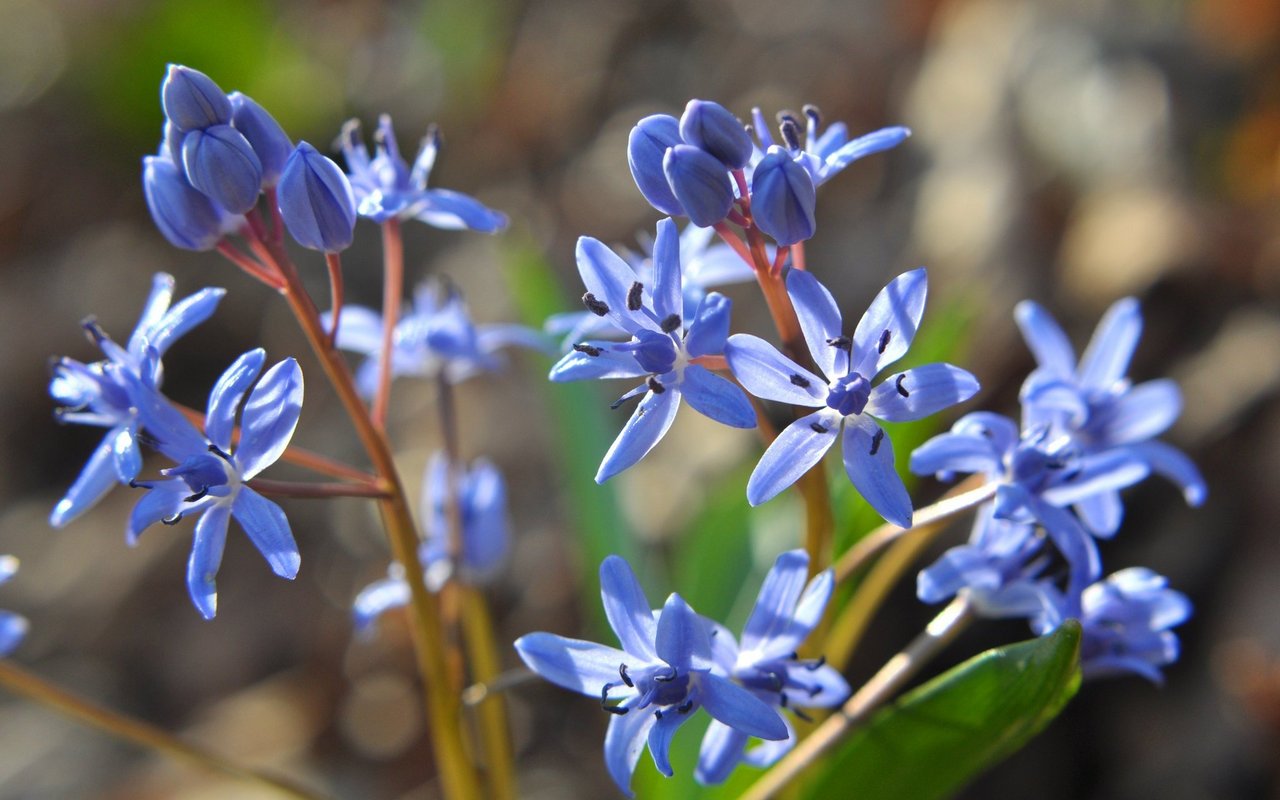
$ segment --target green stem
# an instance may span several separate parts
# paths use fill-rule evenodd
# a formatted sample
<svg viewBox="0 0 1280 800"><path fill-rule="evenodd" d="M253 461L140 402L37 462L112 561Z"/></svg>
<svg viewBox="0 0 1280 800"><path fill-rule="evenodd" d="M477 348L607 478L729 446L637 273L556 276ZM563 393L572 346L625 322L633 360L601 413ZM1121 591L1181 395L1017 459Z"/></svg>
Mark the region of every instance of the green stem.
<svg viewBox="0 0 1280 800"><path fill-rule="evenodd" d="M323 796L289 780L235 764L226 758L184 741L150 724L110 709L73 693L21 668L6 659L0 662L0 685L35 702L57 711L78 722L97 729L130 743L209 770L222 773L271 790L282 795L303 800L320 800Z"/></svg>

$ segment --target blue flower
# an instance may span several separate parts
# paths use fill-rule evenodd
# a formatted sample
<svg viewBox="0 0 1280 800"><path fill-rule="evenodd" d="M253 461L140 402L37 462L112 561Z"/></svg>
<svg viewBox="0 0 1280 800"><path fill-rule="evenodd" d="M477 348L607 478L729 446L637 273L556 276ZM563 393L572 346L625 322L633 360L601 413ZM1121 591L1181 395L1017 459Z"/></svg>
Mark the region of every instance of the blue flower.
<svg viewBox="0 0 1280 800"><path fill-rule="evenodd" d="M496 370L503 364L497 351L511 345L546 351L550 345L540 333L524 326L509 324L476 325L472 321L464 298L452 285L441 281L427 281L415 291L413 305L399 320L394 328L391 367L392 377L405 375L433 378L441 374L452 383L457 383L479 372ZM383 333L383 317L368 307L346 305L340 311L336 347L367 356L356 372L357 386L367 398L376 392ZM332 324L332 313L326 312L321 318L326 328Z"/></svg>
<svg viewBox="0 0 1280 800"><path fill-rule="evenodd" d="M907 352L925 308L926 272L920 268L897 277L877 295L850 338L831 294L809 273L793 269L785 280L809 351L825 378L803 368L759 338L742 333L730 337L725 352L732 372L747 390L761 398L820 409L793 422L769 446L749 479L746 496L753 506L771 499L815 465L834 443L843 426L843 460L850 480L872 507L887 520L902 527L911 526L912 506L904 485L894 467L892 445L875 418L893 422L917 420L970 398L979 388L972 374L944 362L905 370L873 387L873 379Z"/></svg>
<svg viewBox="0 0 1280 800"><path fill-rule="evenodd" d="M419 558L424 569L427 588L436 593L456 573L468 583L481 583L491 578L501 566L508 551L509 535L505 484L501 475L491 463L483 459L476 460L470 469L459 469L455 477L457 499L462 528L460 550L456 557L451 551L446 503L449 492L448 462L443 452L436 452L430 461L424 481L422 500L425 523L425 537L419 549ZM402 565L394 562L387 578L370 584L357 595L354 607L357 628L365 628L386 611L409 603L409 589L404 579Z"/></svg>
<svg viewBox="0 0 1280 800"><path fill-rule="evenodd" d="M445 189L428 189L427 185L440 145L440 136L434 125L430 128L411 168L400 155L390 116L381 115L375 137L376 154L372 159L362 139L359 121L351 120L342 129L341 142L350 180L358 206L358 213L379 223L392 219L417 219L437 228L455 230L464 228L493 234L506 227L507 217L500 212L490 209L468 195Z"/></svg>
<svg viewBox="0 0 1280 800"><path fill-rule="evenodd" d="M1154 439L1175 422L1182 405L1181 393L1173 380L1161 379L1134 385L1125 375L1141 334L1142 320L1137 301L1131 297L1117 301L1105 314L1078 364L1071 344L1059 326L1043 308L1029 300L1019 304L1014 315L1038 365L1021 388L1024 415L1030 424L1045 424L1068 433L1084 449L1093 453L1118 448L1131 454L1180 487L1188 504L1199 506L1206 496L1206 485L1195 464L1177 449ZM1088 526L1097 532L1114 531L1119 524L1120 503L1113 493L1101 493L1077 509Z"/></svg>
<svg viewBox="0 0 1280 800"><path fill-rule="evenodd" d="M612 715L605 738L604 750L607 767L618 786L630 796L631 776L646 742L659 771L668 776L673 773L668 754L673 733L702 706L714 719L746 735L773 741L787 738L787 725L769 704L715 672L712 644L706 624L677 593L671 595L659 613L652 610L626 560L611 555L600 565L601 587L605 613L623 649L539 632L520 637L514 644L525 665L553 684L600 699L603 708Z"/></svg>
<svg viewBox="0 0 1280 800"><path fill-rule="evenodd" d="M243 216L233 215L208 197L191 186L183 172L170 155L167 146L162 145L160 155L143 157L143 187L148 210L161 233L174 247L196 251L212 250L227 234L240 228L244 221Z"/></svg>
<svg viewBox="0 0 1280 800"><path fill-rule="evenodd" d="M753 109L754 130L759 144L753 153L749 170L754 170L773 146L781 147L810 174L815 188L836 175L856 160L895 147L911 135L909 129L899 126L886 127L851 140L846 126L843 122L833 123L820 132L821 116L817 108L810 105L804 107L805 123L802 136L802 125L793 114L785 112L779 115L779 126L781 141L775 144L761 110L757 108Z"/></svg>
<svg viewBox="0 0 1280 800"><path fill-rule="evenodd" d="M339 252L350 246L353 240L356 211L352 186L336 163L321 154L306 141L299 143L286 162L279 181L277 200L280 214L291 236L303 247L326 252Z"/></svg>
<svg viewBox="0 0 1280 800"><path fill-rule="evenodd" d="M663 436L672 423L682 397L699 412L723 424L743 428L755 427L755 414L746 396L733 383L690 361L697 357L722 353L728 332L730 301L717 293L706 296L686 332L678 238L675 223L669 218L659 222L653 255L655 276L652 287L646 286L626 262L596 239L581 237L577 249L577 266L588 291L582 299L586 308L632 335L625 343L598 340L579 343L551 369L550 380L557 381L603 378L647 378L640 386L623 395L613 407L643 393L638 407L605 456L595 478L601 483L642 459Z"/></svg>
<svg viewBox="0 0 1280 800"><path fill-rule="evenodd" d="M1179 654L1179 639L1170 629L1185 622L1191 615L1191 603L1185 595L1169 588L1167 579L1145 568L1129 568L1114 573L1105 580L1092 584L1079 594L1053 593L1044 614L1033 623L1037 633L1048 634L1068 618L1078 618L1082 624L1081 665L1085 679L1135 673L1159 685L1163 679L1160 668L1176 661Z"/></svg>
<svg viewBox="0 0 1280 800"><path fill-rule="evenodd" d="M84 325L107 359L89 365L67 357L54 361L49 393L60 406L56 413L60 421L108 428L107 434L65 496L56 505L50 517L50 525L61 528L94 505L115 483L127 483L137 476L142 461L137 410L131 398L127 376L158 389L162 376L159 360L147 359L148 348L161 357L173 342L211 315L226 291L219 288L205 288L170 307L174 286L173 276L157 272L147 302L126 347L116 344L92 319Z"/></svg>
<svg viewBox="0 0 1280 800"><path fill-rule="evenodd" d="M781 554L766 577L742 635L740 646L729 632L718 625L712 642L716 662L724 673L770 706L790 709L798 716L807 719L798 708L828 708L841 703L849 694L848 684L837 670L820 660L799 659L796 651L819 622L834 589L834 572L826 569L807 583L809 556L802 549ZM766 742L747 751L750 734L719 721L713 721L703 739L695 778L703 784L718 784L725 780L740 761L759 768L768 768L795 745L797 735L785 715L787 738Z"/></svg>
<svg viewBox="0 0 1280 800"><path fill-rule="evenodd" d="M283 455L296 426L303 398L302 376L296 361L289 358L274 365L258 380L265 357L265 351L257 348L242 355L221 376L210 394L203 435L149 383L127 372L124 377L143 425L159 450L178 465L160 472L167 479L134 484L148 490L134 507L126 531L131 544L144 529L159 521L171 526L184 517L198 516L187 572L188 591L195 606L207 620L216 614L216 573L220 565L230 517L234 517L277 575L292 580L297 574L300 557L283 509L247 485L248 481ZM239 441L233 451L231 441L238 411L243 403Z"/></svg>
<svg viewBox="0 0 1280 800"><path fill-rule="evenodd" d="M26 618L14 612L6 610L0 610L0 657L5 657L12 653L22 641L29 628L29 623ZM10 555L0 556L0 584L4 583L11 579L18 569L19 564L18 559Z"/></svg>

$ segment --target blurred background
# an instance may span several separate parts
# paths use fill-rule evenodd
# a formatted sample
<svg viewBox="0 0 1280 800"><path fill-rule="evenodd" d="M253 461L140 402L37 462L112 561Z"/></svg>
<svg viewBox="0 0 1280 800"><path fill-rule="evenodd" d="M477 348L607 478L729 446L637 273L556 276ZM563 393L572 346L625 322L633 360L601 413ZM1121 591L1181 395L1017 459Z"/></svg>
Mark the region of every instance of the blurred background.
<svg viewBox="0 0 1280 800"><path fill-rule="evenodd" d="M512 215L512 229L497 237L406 227L410 280L447 273L467 294L478 322L527 321L575 306L574 240L584 234L631 246L656 220L625 167L626 133L642 115L679 112L691 96L717 100L742 116L813 104L857 133L896 123L915 131L903 147L858 163L823 188L807 263L849 309L861 309L891 275L926 264L935 349L977 374L985 390L967 406L1016 414L1016 389L1032 363L1012 323L1012 305L1030 296L1051 309L1081 348L1108 304L1137 295L1148 323L1130 375L1178 379L1187 408L1166 439L1189 452L1210 480L1209 503L1193 512L1169 484L1154 479L1128 493L1127 525L1102 551L1108 571L1142 564L1166 575L1197 604L1163 689L1132 678L1089 684L1040 738L968 788L965 797L1206 798L1280 797L1280 406L1280 5L1271 0L768 2L434 0L428 3L0 1L0 421L0 551L21 557L22 572L0 590L0 606L28 615L33 626L15 661L92 697L254 764L283 770L342 798L435 797L404 619L391 615L367 638L353 636L348 606L357 589L385 574L388 552L368 503L285 501L304 559L295 584L275 579L243 536L232 533L221 573L218 619L201 622L183 586L190 526L157 527L129 550L121 532L135 496L125 487L61 532L46 518L101 436L100 430L57 426L47 392L49 356L97 357L77 323L92 314L118 339L130 333L156 270L173 272L180 297L209 284L230 290L216 315L170 350L165 391L200 408L214 379L238 353L262 343L273 360L297 354L311 379L296 444L359 462L354 436L281 302L216 256L174 251L153 228L141 196L140 159L160 141L158 88L168 61L188 64L260 101L295 137L329 152L343 120L391 112L406 152L434 120L446 136L433 184L471 193ZM601 639L595 569L605 552L627 553L655 602L678 589L701 611L741 620L773 555L799 542L799 507L788 497L749 511L741 496L758 440L687 416L648 460L602 489L589 479L624 417L605 408L626 386L548 386L546 358L519 354L505 373L474 379L463 387L463 452L495 461L510 484L515 557L490 592L506 641L536 629ZM254 790L117 743L0 691L0 798L258 797ZM591 701L532 683L509 692L525 796L547 798L613 796L599 755L606 718ZM411 485L437 442L431 388L402 380L395 388L391 423ZM907 584L877 618L849 676L857 684L931 618ZM350 302L377 305L380 255L375 227L363 221L345 262ZM943 666L1028 633L1019 625L981 624L948 650ZM768 331L763 306L751 286L734 288L736 330ZM306 254L300 262L322 306L326 295L322 263ZM662 785L667 797L697 796L688 770ZM924 481L912 493L921 506L944 488ZM646 755L636 780L657 783ZM963 522L937 548L964 538ZM270 477L304 477L280 465Z"/></svg>

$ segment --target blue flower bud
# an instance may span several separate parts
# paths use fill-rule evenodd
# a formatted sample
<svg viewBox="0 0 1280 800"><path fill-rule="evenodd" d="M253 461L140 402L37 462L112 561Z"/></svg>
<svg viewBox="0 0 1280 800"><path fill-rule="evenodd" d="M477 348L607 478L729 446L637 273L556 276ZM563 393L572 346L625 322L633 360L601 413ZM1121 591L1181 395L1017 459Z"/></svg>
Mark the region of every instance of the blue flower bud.
<svg viewBox="0 0 1280 800"><path fill-rule="evenodd" d="M159 156L166 157L178 165L181 161L182 143L187 134L170 121L166 120L163 127L163 136Z"/></svg>
<svg viewBox="0 0 1280 800"><path fill-rule="evenodd" d="M182 162L185 173L192 186L232 213L239 214L246 213L255 206L262 187L262 166L252 147L244 135L229 125L219 124L200 130L188 131L182 142Z"/></svg>
<svg viewBox="0 0 1280 800"><path fill-rule="evenodd" d="M753 151L752 143L741 121L721 105L713 102L693 99L689 101L679 123L679 133L685 143L696 146L718 159L729 169L740 169L748 164Z"/></svg>
<svg viewBox="0 0 1280 800"><path fill-rule="evenodd" d="M279 209L288 231L298 243L310 249L335 252L345 249L353 240L356 212L354 194L346 176L335 162L319 153L314 147L304 141L299 144L287 161L279 182L278 191Z"/></svg>
<svg viewBox="0 0 1280 800"><path fill-rule="evenodd" d="M733 189L723 162L695 146L682 144L669 149L663 161L663 170L670 187L693 223L701 227L709 227L724 219L734 201Z"/></svg>
<svg viewBox="0 0 1280 800"><path fill-rule="evenodd" d="M685 216L684 209L669 185L663 169L663 159L668 149L682 143L677 120L669 115L652 115L641 120L631 131L628 143L628 162L634 179L642 194L656 209L665 214L675 216Z"/></svg>
<svg viewBox="0 0 1280 800"><path fill-rule="evenodd" d="M210 199L190 186L177 165L165 157L148 156L143 159L143 183L146 202L157 227L169 242L179 248L198 251L211 250L223 237L223 215Z"/></svg>
<svg viewBox="0 0 1280 800"><path fill-rule="evenodd" d="M263 189L277 185L283 168L293 149L293 145L286 133L272 116L255 101L239 92L234 92L228 96L233 108L233 125L247 140L261 163Z"/></svg>
<svg viewBox="0 0 1280 800"><path fill-rule="evenodd" d="M751 210L755 225L773 238L780 245L789 245L811 238L816 229L815 210L816 191L813 181L808 172L779 147L773 146L757 165L752 176Z"/></svg>
<svg viewBox="0 0 1280 800"><path fill-rule="evenodd" d="M162 106L166 117L182 131L200 130L214 125L231 123L232 113L231 103L216 83L202 72L171 63L161 89Z"/></svg>

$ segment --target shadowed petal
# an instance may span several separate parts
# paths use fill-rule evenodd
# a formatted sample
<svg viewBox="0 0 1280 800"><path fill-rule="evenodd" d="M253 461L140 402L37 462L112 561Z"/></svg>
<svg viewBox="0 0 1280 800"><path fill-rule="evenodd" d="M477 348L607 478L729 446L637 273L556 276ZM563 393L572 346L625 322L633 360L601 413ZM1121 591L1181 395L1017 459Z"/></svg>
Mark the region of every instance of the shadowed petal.
<svg viewBox="0 0 1280 800"><path fill-rule="evenodd" d="M612 554L602 562L600 569L601 594L605 613L624 650L629 653L651 661L658 660L655 644L657 633L657 624L654 620L652 609L626 559Z"/></svg>
<svg viewBox="0 0 1280 800"><path fill-rule="evenodd" d="M647 392L603 459L595 479L597 483L601 483L637 462L647 454L666 433L673 421L679 405L679 392L669 389L659 393L651 390Z"/></svg>
<svg viewBox="0 0 1280 800"><path fill-rule="evenodd" d="M1062 329L1048 312L1038 304L1028 300L1020 302L1015 308L1015 320L1028 347L1032 352L1040 368L1058 379L1071 379L1075 377L1076 363L1075 352Z"/></svg>
<svg viewBox="0 0 1280 800"><path fill-rule="evenodd" d="M116 436L114 431L107 434L98 446L65 495L56 505L49 518L50 525L56 528L61 528L96 504L110 489L118 483L118 477L113 447Z"/></svg>
<svg viewBox="0 0 1280 800"><path fill-rule="evenodd" d="M768 741L762 742L744 752L743 763L753 767L763 769L772 765L793 748L796 742L795 732L790 722L783 716L782 721L786 727L787 737L776 741Z"/></svg>
<svg viewBox="0 0 1280 800"><path fill-rule="evenodd" d="M880 291L858 324L853 337L853 370L870 380L883 369L900 359L908 350L922 318L927 292L927 276L924 267L899 275Z"/></svg>
<svg viewBox="0 0 1280 800"><path fill-rule="evenodd" d="M154 446L173 461L180 463L193 453L205 452L207 448L205 437L155 389L148 385L128 370L115 370L112 375L128 386L130 399L138 410L138 418Z"/></svg>
<svg viewBox="0 0 1280 800"><path fill-rule="evenodd" d="M1082 499L1073 506L1083 525L1095 536L1109 538L1116 533L1123 519L1124 506L1118 491L1111 490L1096 493Z"/></svg>
<svg viewBox="0 0 1280 800"><path fill-rule="evenodd" d="M688 332L685 342L686 349L690 356L694 358L705 355L717 355L724 352L730 324L731 301L726 297L718 293L709 293L702 301L696 313L696 317Z"/></svg>
<svg viewBox="0 0 1280 800"><path fill-rule="evenodd" d="M338 334L335 345L340 349L372 356L379 352L382 346L383 324L382 316L374 310L359 306L344 306L339 314ZM325 312L322 316L322 323L326 330L332 329L332 312Z"/></svg>
<svg viewBox="0 0 1280 800"><path fill-rule="evenodd" d="M204 618L209 619L215 617L217 603L215 579L223 554L231 509L224 505L214 505L197 521L192 549L189 558L187 573L188 590L193 603Z"/></svg>
<svg viewBox="0 0 1280 800"><path fill-rule="evenodd" d="M669 751L671 742L676 730L688 720L691 715L687 713L680 713L677 709L664 710L663 716L657 719L655 724L649 729L648 738L648 746L656 767L661 774L670 777L674 774L669 759Z"/></svg>
<svg viewBox="0 0 1280 800"><path fill-rule="evenodd" d="M635 658L620 650L603 645L541 632L524 635L515 641L514 646L524 663L541 677L561 687L590 696L599 697L605 683L620 684L620 666L630 661L634 667ZM627 691L627 687L619 685L617 691L619 695Z"/></svg>
<svg viewBox="0 0 1280 800"><path fill-rule="evenodd" d="M160 481L144 493L132 510L126 530L126 542L132 547L144 529L164 519L170 519L184 511L184 498L192 493L190 489L181 479Z"/></svg>
<svg viewBox="0 0 1280 800"><path fill-rule="evenodd" d="M172 343L196 326L210 317L225 294L225 289L217 288L205 288L181 300L171 308L158 320L152 323L147 323L145 314L134 335L144 334L146 341L162 356ZM128 346L131 353L141 353L142 347L140 341L137 351L132 337Z"/></svg>
<svg viewBox="0 0 1280 800"><path fill-rule="evenodd" d="M437 228L448 230L460 230L467 229L487 233L496 233L507 226L507 215L489 208L474 198L456 191L445 189L432 189L424 192L416 198L412 206L415 218Z"/></svg>
<svg viewBox="0 0 1280 800"><path fill-rule="evenodd" d="M910 528L913 509L904 485L895 468L891 440L876 423L863 415L846 421L843 443L843 459L849 477L856 489L878 513L888 521L903 528Z"/></svg>
<svg viewBox="0 0 1280 800"><path fill-rule="evenodd" d="M792 300L806 343L815 362L824 373L834 379L845 374L848 370L847 358L848 351L828 344L828 340L837 339L843 335L841 314L830 292L810 273L799 270L793 270L786 275L786 288Z"/></svg>
<svg viewBox="0 0 1280 800"><path fill-rule="evenodd" d="M725 356L735 377L750 393L763 399L809 407L823 405L828 391L826 381L796 364L764 340L749 334L735 334L729 338L725 348Z"/></svg>
<svg viewBox="0 0 1280 800"><path fill-rule="evenodd" d="M653 289L653 307L659 320L664 319L673 314L679 315L683 313L681 263L680 258L680 237L674 221L669 217L658 222L656 239L653 248L653 258L655 281Z"/></svg>
<svg viewBox="0 0 1280 800"><path fill-rule="evenodd" d="M680 385L680 391L684 399L698 412L725 425L738 428L752 428L756 426L756 414L750 402L738 386L698 365L691 365L685 368L684 381Z"/></svg>
<svg viewBox="0 0 1280 800"><path fill-rule="evenodd" d="M1169 428L1180 414L1182 407L1182 397L1178 385L1170 379L1159 379L1140 384L1132 388L1106 409L1105 416L1099 421L1104 429L1100 437L1110 444L1123 444L1143 441L1159 435ZM1094 423L1092 418L1089 422L1091 430Z"/></svg>
<svg viewBox="0 0 1280 800"><path fill-rule="evenodd" d="M1182 491L1186 502L1193 507L1199 507L1204 501L1207 494L1207 487L1203 478L1195 464L1183 453L1170 445L1157 441L1148 441L1133 445L1126 448L1148 464L1153 471L1178 485Z"/></svg>
<svg viewBox="0 0 1280 800"><path fill-rule="evenodd" d="M726 780L742 759L744 749L750 737L746 734L713 718L702 740L697 767L695 773L695 780L704 785L716 785Z"/></svg>
<svg viewBox="0 0 1280 800"><path fill-rule="evenodd" d="M245 394L259 375L265 358L265 350L258 348L242 354L220 377L210 394L204 430L210 441L224 452L229 452L231 448L231 438L235 423L235 417Z"/></svg>
<svg viewBox="0 0 1280 800"><path fill-rule="evenodd" d="M765 452L748 481L747 496L749 503L754 506L769 500L793 483L819 461L835 441L840 422L839 416L829 409L823 409L796 421L783 430Z"/></svg>
<svg viewBox="0 0 1280 800"><path fill-rule="evenodd" d="M771 740L786 739L787 733L786 726L776 710L747 690L724 678L709 673L700 676L701 690L700 699L703 705L714 718L751 736Z"/></svg>
<svg viewBox="0 0 1280 800"><path fill-rule="evenodd" d="M1001 470L1001 454L994 449L991 440L983 436L954 433L944 433L930 439L913 451L910 457L910 471L918 476L944 472L977 473L993 474Z"/></svg>
<svg viewBox="0 0 1280 800"><path fill-rule="evenodd" d="M866 413L886 421L895 422L914 421L969 399L979 390L978 382L969 372L946 363L937 363L914 368L890 376L872 390Z"/></svg>
<svg viewBox="0 0 1280 800"><path fill-rule="evenodd" d="M241 424L242 434L235 458L241 470L243 478L247 480L277 460L284 451L296 427L303 399L303 378L297 362L290 357L270 368L254 388L244 407Z"/></svg>
<svg viewBox="0 0 1280 800"><path fill-rule="evenodd" d="M644 748L650 728L657 722L657 718L651 713L632 711L623 715L615 715L610 719L604 742L604 754L607 768L618 787L629 797L635 796L630 787L632 776L640 755Z"/></svg>
<svg viewBox="0 0 1280 800"><path fill-rule="evenodd" d="M288 579L296 578L300 563L300 555L286 516L281 508L274 502L265 498L247 486L242 486L232 506L232 513L256 547L266 559L275 574Z"/></svg>
<svg viewBox="0 0 1280 800"><path fill-rule="evenodd" d="M657 623L655 649L658 657L673 667L683 670L708 670L712 668L711 647L707 632L700 618L678 594L671 594L664 606Z"/></svg>
<svg viewBox="0 0 1280 800"><path fill-rule="evenodd" d="M1121 299L1111 306L1100 321L1090 342L1081 358L1079 369L1079 380L1081 385L1088 388L1107 389L1124 377L1142 332L1142 318L1138 303L1133 297Z"/></svg>

